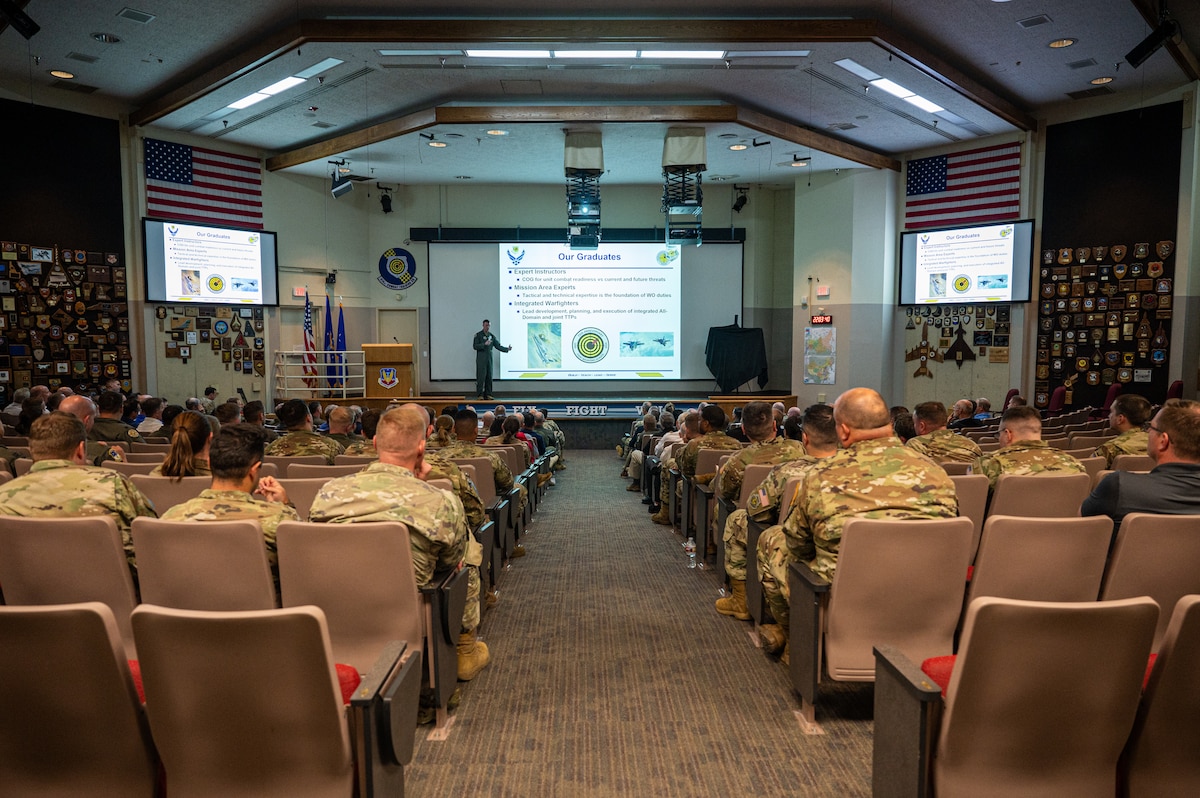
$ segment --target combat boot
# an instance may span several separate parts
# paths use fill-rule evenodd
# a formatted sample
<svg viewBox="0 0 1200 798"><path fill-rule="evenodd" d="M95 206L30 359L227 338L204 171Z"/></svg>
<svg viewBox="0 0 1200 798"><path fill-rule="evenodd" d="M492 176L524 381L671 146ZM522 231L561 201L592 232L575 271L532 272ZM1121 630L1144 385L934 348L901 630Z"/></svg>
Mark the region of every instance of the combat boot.
<svg viewBox="0 0 1200 798"><path fill-rule="evenodd" d="M652 521L658 524L667 525L671 525L668 508L664 505L653 515L651 517Z"/></svg>
<svg viewBox="0 0 1200 798"><path fill-rule="evenodd" d="M749 620L751 617L748 611L745 593L745 580L738 580L730 579L731 591L729 596L718 599L715 603L715 607L719 614L735 617L740 620Z"/></svg>
<svg viewBox="0 0 1200 798"><path fill-rule="evenodd" d="M640 492L642 488L639 480L635 480L628 486L627 486L626 490L632 492Z"/></svg>
<svg viewBox="0 0 1200 798"><path fill-rule="evenodd" d="M490 661L489 651L485 643L478 640L475 631L461 633L457 646L457 678L461 681L468 681L474 678Z"/></svg>
<svg viewBox="0 0 1200 798"><path fill-rule="evenodd" d="M786 631L782 626L775 624L765 624L759 627L759 636L765 651L772 654L780 653L787 644L788 640Z"/></svg>

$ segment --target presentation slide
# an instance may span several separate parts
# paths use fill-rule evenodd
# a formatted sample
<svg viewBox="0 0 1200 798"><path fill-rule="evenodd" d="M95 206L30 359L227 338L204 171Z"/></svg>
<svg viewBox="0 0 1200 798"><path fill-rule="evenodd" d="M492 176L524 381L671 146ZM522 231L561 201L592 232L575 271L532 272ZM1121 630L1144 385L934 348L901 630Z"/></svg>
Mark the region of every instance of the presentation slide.
<svg viewBox="0 0 1200 798"><path fill-rule="evenodd" d="M918 233L916 240L916 267L915 302L920 303L958 302L969 303L1011 300L1015 237L1012 223L961 229Z"/></svg>
<svg viewBox="0 0 1200 798"><path fill-rule="evenodd" d="M270 304L276 301L264 283L264 234L260 232L199 226L168 222L147 226L147 253L148 275L151 298L161 301L236 304Z"/></svg>
<svg viewBox="0 0 1200 798"><path fill-rule="evenodd" d="M472 338L484 318L490 319L492 333L512 352L494 354L494 376L514 389L517 381L548 386L544 390L587 390L586 381L631 387L650 380L694 380L714 385L704 354L710 327L730 325L742 314L743 244L707 242L702 246L684 245L679 249L661 242L603 242L598 250L571 250L565 242L495 242L431 242L429 246L429 345L428 356L431 379L474 383L475 361Z"/></svg>
<svg viewBox="0 0 1200 798"><path fill-rule="evenodd" d="M673 244L603 244L595 251L571 250L563 244L501 244L499 261L501 294L499 321L506 337L500 340L513 350L500 359L499 379L675 379L679 377L681 250Z"/></svg>

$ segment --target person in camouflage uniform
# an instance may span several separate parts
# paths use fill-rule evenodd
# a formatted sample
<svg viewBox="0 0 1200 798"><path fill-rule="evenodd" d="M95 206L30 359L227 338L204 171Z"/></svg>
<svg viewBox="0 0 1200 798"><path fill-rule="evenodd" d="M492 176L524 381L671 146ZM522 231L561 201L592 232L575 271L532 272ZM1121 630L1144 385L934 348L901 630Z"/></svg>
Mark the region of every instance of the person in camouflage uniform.
<svg viewBox="0 0 1200 798"><path fill-rule="evenodd" d="M670 525L669 510L669 499L670 481L667 474L678 467L677 456L668 456L665 449L659 467L660 477L659 500L658 505L650 505L653 512L652 521L666 525ZM700 418L697 411L691 410L684 412L677 422L677 429L680 435L679 442L685 445L694 439L700 437ZM682 447L676 449L677 454L682 454Z"/></svg>
<svg viewBox="0 0 1200 798"><path fill-rule="evenodd" d="M275 478L268 476L258 477L267 440L264 431L255 425L242 423L223 426L213 438L209 450L209 464L212 470L212 485L194 498L170 508L161 516L166 520L222 521L227 520L256 520L261 526L271 570L277 592L279 585L276 532L280 522L300 519L285 490ZM255 500L254 495L261 496L265 501Z"/></svg>
<svg viewBox="0 0 1200 798"><path fill-rule="evenodd" d="M715 493L726 500L736 502L740 497L746 467L751 464L769 464L776 465L805 456L805 449L802 443L779 436L772 406L766 402L752 401L742 409L742 430L751 444L735 452L720 468L716 476ZM717 600L716 607L719 613L740 618L748 618L745 597L747 526L744 512L732 523L727 519L723 535L726 569L731 585L731 595Z"/></svg>
<svg viewBox="0 0 1200 798"><path fill-rule="evenodd" d="M78 517L108 515L114 518L120 531L123 545L136 584L136 560L130 529L131 521L138 516L158 517L152 504L125 476L114 470L86 465L86 430L83 423L73 415L58 410L34 420L30 432L30 450L34 463L29 473L0 486L0 514L24 517Z"/></svg>
<svg viewBox="0 0 1200 798"><path fill-rule="evenodd" d="M701 474L696 473L699 449L737 450L742 448L741 443L725 434L726 416L722 408L715 404L706 404L700 411L698 416L699 436L688 440L682 451L676 459L677 466L682 476L690 478L701 484L707 484L715 478L716 472ZM668 508L665 503L652 518L656 523L670 524ZM670 481L664 480L665 486Z"/></svg>
<svg viewBox="0 0 1200 798"><path fill-rule="evenodd" d="M265 454L271 456L281 456L286 457L316 455L324 456L328 464L332 465L337 455L344 454L344 447L336 441L313 432L313 419L307 406L301 399L291 399L281 405L277 412L277 416L288 432L267 447Z"/></svg>
<svg viewBox="0 0 1200 798"><path fill-rule="evenodd" d="M210 450L214 435L214 429L210 422L211 416L207 416L198 411L184 411L176 416L172 425L171 448L163 460L149 473L153 476L166 476L178 481L187 476L211 476L212 472L209 464Z"/></svg>
<svg viewBox="0 0 1200 798"><path fill-rule="evenodd" d="M919 403L913 410L913 420L917 436L907 441L906 446L939 463L951 462L972 463L983 454L977 443L971 439L946 428L947 412L943 403L934 401Z"/></svg>
<svg viewBox="0 0 1200 798"><path fill-rule="evenodd" d="M143 437L135 428L120 419L124 408L124 398L119 392L105 391L99 395L96 405L98 411L91 429L91 439L103 442L143 442Z"/></svg>
<svg viewBox="0 0 1200 798"><path fill-rule="evenodd" d="M509 445L520 444L519 450L522 456L525 467L528 468L532 462L532 453L525 441L519 438L521 422L515 416L507 416L502 422L502 433L488 437L485 441L485 445Z"/></svg>
<svg viewBox="0 0 1200 798"><path fill-rule="evenodd" d="M496 495L504 497L514 488L515 480L503 457L495 451L487 449L475 443L475 435L478 428L478 418L474 410L466 407L457 411L455 418L455 438L450 445L440 450L438 454L450 460L457 459L487 457L492 465ZM523 486L518 486L517 511L523 512L527 498L527 492ZM519 546L522 553L513 556L523 556L524 548ZM476 475L482 479L483 475Z"/></svg>
<svg viewBox="0 0 1200 798"><path fill-rule="evenodd" d="M565 435L555 421L551 420L548 408L541 408L539 412L539 418L544 429L548 431L554 440L554 444L557 452L557 461L553 467L556 470L564 470L566 466L565 461Z"/></svg>
<svg viewBox="0 0 1200 798"><path fill-rule="evenodd" d="M1050 447L1041 437L1041 416L1037 408L1026 407L1011 407L1003 413L997 436L1003 447L994 452L985 454L974 462L973 473L986 475L989 480L989 491L994 490L997 480L1001 474L1021 475L1056 472L1067 473L1087 473L1078 459L1061 450Z"/></svg>
<svg viewBox="0 0 1200 798"><path fill-rule="evenodd" d="M353 432L356 419L356 412L351 407L338 406L328 413L329 430L325 436L336 441L346 448L353 444L365 441L364 437Z"/></svg>
<svg viewBox="0 0 1200 798"><path fill-rule="evenodd" d="M957 517L958 504L954 483L939 465L903 445L893 434L888 406L876 391L857 387L842 394L834 404L834 421L842 450L811 468L803 477L789 513L781 524L789 554L796 562L804 562L817 575L832 581L836 569L842 531L845 521L851 518L932 519ZM787 634L763 635L764 646L772 651L786 645Z"/></svg>
<svg viewBox="0 0 1200 798"><path fill-rule="evenodd" d="M1120 454L1148 455L1148 434L1144 429L1151 416L1151 405L1145 398L1135 394L1122 394L1115 399L1110 407L1109 422L1111 429L1119 433L1117 437L1098 446L1092 455L1105 457L1107 469L1112 469L1114 459Z"/></svg>
<svg viewBox="0 0 1200 798"><path fill-rule="evenodd" d="M456 496L425 483L430 468L424 463L425 437L428 426L425 414L415 407L405 406L387 412L381 417L374 441L381 459L359 472L331 480L318 492L310 510L310 521L344 523L374 521L399 521L409 526L413 565L417 584L422 587L431 583L437 573L468 566L468 590L458 647L458 678L468 681L490 662L487 646L477 639L480 589L478 567L482 562L482 549L470 533L461 501Z"/></svg>
<svg viewBox="0 0 1200 798"><path fill-rule="evenodd" d="M777 465L748 499L747 508L733 511L727 519L723 536L725 548L725 567L731 586L731 595L718 600L715 605L718 613L745 620L750 618L745 596L748 532L749 520L753 519L760 524L770 525L760 536L759 552L762 548L762 538L773 533L782 540L782 529L777 525L779 511L786 484L791 479L802 475L822 459L833 455L837 451L838 443L830 405L816 404L805 410L802 419L801 436L805 454ZM762 573L762 561L760 556L758 572Z"/></svg>
<svg viewBox="0 0 1200 798"><path fill-rule="evenodd" d="M97 408L91 399L82 395L72 395L64 398L59 406L59 410L70 414L78 418L84 423L88 436L85 448L86 462L99 467L104 461L126 462L122 447L112 445L94 438L93 426L97 416Z"/></svg>

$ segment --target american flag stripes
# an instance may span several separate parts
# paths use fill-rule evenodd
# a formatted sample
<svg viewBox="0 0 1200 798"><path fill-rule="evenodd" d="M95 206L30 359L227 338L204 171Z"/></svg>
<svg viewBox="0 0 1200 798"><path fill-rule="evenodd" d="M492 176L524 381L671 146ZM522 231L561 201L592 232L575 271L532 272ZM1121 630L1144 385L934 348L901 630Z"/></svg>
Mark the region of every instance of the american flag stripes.
<svg viewBox="0 0 1200 798"><path fill-rule="evenodd" d="M148 138L144 142L146 202L148 216L199 224L215 224L263 230L261 163L260 159Z"/></svg>
<svg viewBox="0 0 1200 798"><path fill-rule="evenodd" d="M316 363L315 344L312 319L312 305L306 289L305 298L305 308L303 328L304 338L304 348L305 352L303 370L305 384L310 388L315 388L318 384Z"/></svg>
<svg viewBox="0 0 1200 798"><path fill-rule="evenodd" d="M1020 182L1021 146L1019 142L968 150L910 161L907 165L906 196L904 227L908 229L994 222L1018 218L1020 213Z"/></svg>

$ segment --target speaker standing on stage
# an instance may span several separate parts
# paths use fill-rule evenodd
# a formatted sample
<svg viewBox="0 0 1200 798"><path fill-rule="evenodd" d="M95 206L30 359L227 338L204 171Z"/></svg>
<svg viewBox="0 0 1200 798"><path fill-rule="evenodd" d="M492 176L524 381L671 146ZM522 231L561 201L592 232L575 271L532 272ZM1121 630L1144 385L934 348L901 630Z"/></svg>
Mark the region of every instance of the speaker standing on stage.
<svg viewBox="0 0 1200 798"><path fill-rule="evenodd" d="M492 352L493 348L501 352L509 352L512 348L503 346L490 331L490 321L486 319L482 321L482 329L474 335L473 347L476 351L476 390L477 398L484 399L492 399Z"/></svg>

